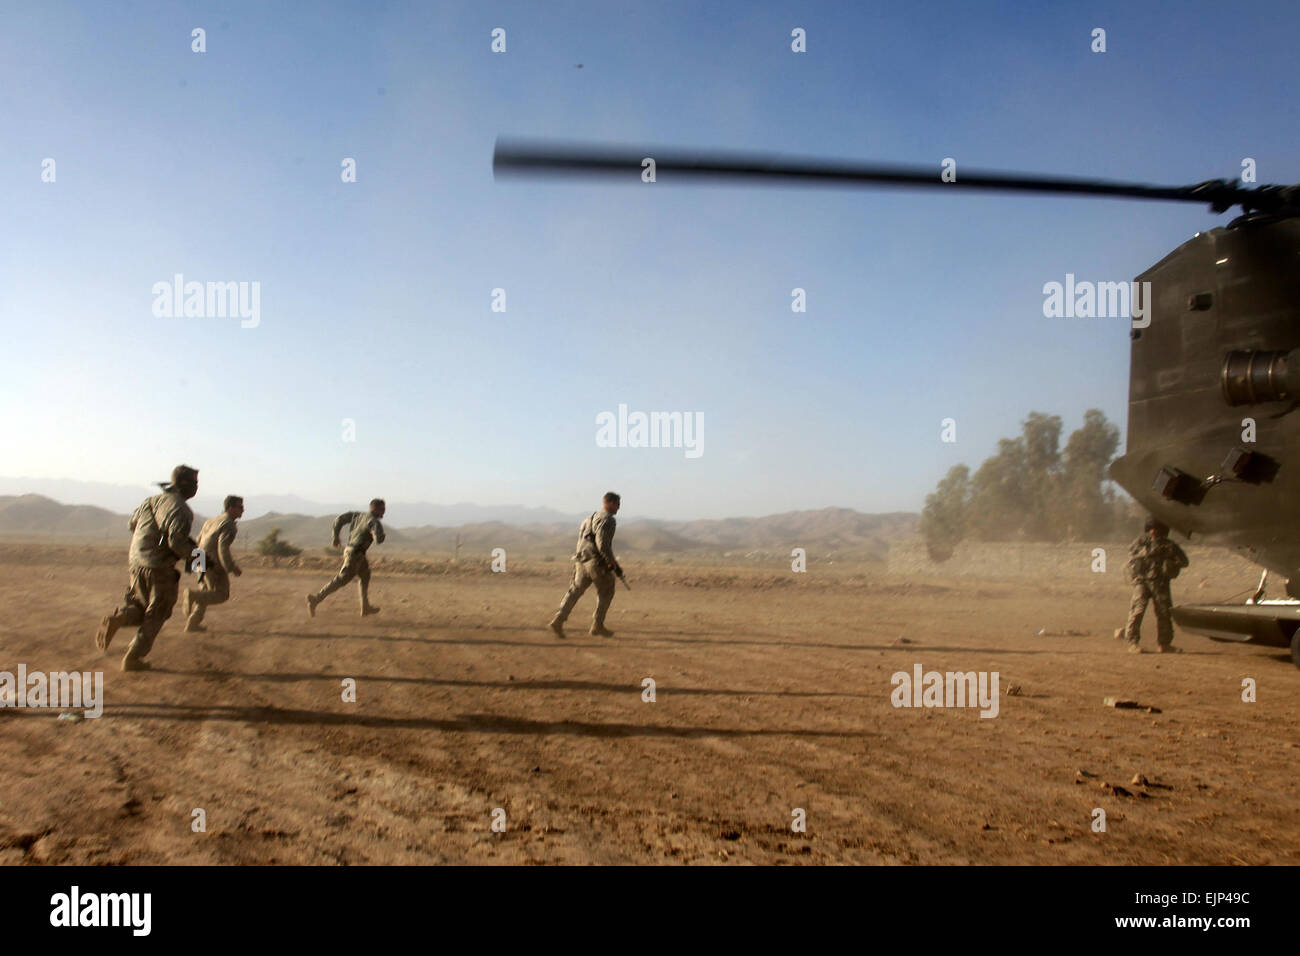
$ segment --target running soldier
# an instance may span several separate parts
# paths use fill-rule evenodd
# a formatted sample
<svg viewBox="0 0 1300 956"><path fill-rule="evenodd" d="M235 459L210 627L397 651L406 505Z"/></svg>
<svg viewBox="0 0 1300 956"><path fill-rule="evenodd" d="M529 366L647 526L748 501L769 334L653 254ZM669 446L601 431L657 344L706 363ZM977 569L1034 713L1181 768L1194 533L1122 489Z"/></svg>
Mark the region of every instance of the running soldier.
<svg viewBox="0 0 1300 956"><path fill-rule="evenodd" d="M186 588L182 598L182 610L187 619L186 631L191 633L207 631L202 624L207 606L226 602L230 595L230 575L241 576L242 571L233 558L230 548L237 534L236 522L245 513L242 497L232 495L226 497L223 503L223 513L207 520L201 530L197 545L208 555L215 556L216 562L206 565L200 577L199 588Z"/></svg>
<svg viewBox="0 0 1300 956"><path fill-rule="evenodd" d="M1170 583L1189 562L1187 556L1177 544L1168 538L1169 527L1150 516L1145 523L1146 533L1132 542L1126 573L1134 588L1127 625L1124 629L1116 629L1115 637L1126 637L1129 652L1139 653L1140 627L1148 602L1153 603L1157 625L1157 650L1161 653L1175 653L1181 650L1172 646L1173 635Z"/></svg>
<svg viewBox="0 0 1300 956"><path fill-rule="evenodd" d="M173 470L171 483L159 483L164 492L146 499L136 509L128 525L133 533L129 554L130 582L121 607L102 619L94 642L102 650L107 650L117 630L123 626L139 628L120 663L122 671L146 671L152 666L145 660L164 624L171 615L177 598L180 573L174 565L183 559L188 573L197 545L190 535L194 515L186 502L198 492L198 470L180 464Z"/></svg>
<svg viewBox="0 0 1300 956"><path fill-rule="evenodd" d="M596 587L597 601L590 633L594 636L612 637L614 633L605 627L605 618L613 598L617 579L624 574L612 551L612 543L616 528L615 516L620 508L621 500L619 495L609 491L603 497L603 509L589 516L581 525L574 559L575 565L574 581L567 592L559 610L548 626L560 639L565 637L563 625L579 599L593 583Z"/></svg>
<svg viewBox="0 0 1300 956"><path fill-rule="evenodd" d="M386 538L381 522L386 510L385 501L377 498L371 501L369 512L346 512L338 516L334 524L332 545L337 548L340 544L340 533L344 526L351 526L348 544L343 553L343 564L336 576L318 592L305 597L310 616L314 617L317 605L332 593L343 587L355 577L360 584L360 615L365 616L378 613L380 609L370 604L368 598L368 588L370 580L370 568L365 554L372 542L382 544Z"/></svg>

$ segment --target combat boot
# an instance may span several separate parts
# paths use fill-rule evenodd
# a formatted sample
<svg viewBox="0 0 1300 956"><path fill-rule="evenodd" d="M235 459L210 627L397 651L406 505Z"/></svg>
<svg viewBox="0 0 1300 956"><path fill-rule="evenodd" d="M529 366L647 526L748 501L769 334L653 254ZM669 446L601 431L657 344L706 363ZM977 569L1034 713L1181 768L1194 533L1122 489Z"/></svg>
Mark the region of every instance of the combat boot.
<svg viewBox="0 0 1300 956"><path fill-rule="evenodd" d="M606 638L613 637L614 633L603 625L596 626L594 624L589 633L593 636L608 637Z"/></svg>
<svg viewBox="0 0 1300 956"><path fill-rule="evenodd" d="M1182 653L1182 649L1171 644L1160 644L1157 649L1159 653L1163 654L1178 653Z"/></svg>
<svg viewBox="0 0 1300 956"><path fill-rule="evenodd" d="M95 645L102 650L107 650L116 632L123 624L120 618L115 615L109 615L102 619L95 638Z"/></svg>
<svg viewBox="0 0 1300 956"><path fill-rule="evenodd" d="M563 628L563 622L557 618L551 621L548 628L558 637L562 639L566 638Z"/></svg>
<svg viewBox="0 0 1300 956"><path fill-rule="evenodd" d="M315 595L309 593L305 598L310 617L314 618L317 605L319 602Z"/></svg>
<svg viewBox="0 0 1300 956"><path fill-rule="evenodd" d="M1143 652L1137 642L1130 642L1127 648L1128 653L1140 654Z"/></svg>
<svg viewBox="0 0 1300 956"><path fill-rule="evenodd" d="M186 633L206 633L208 629L203 625L192 620L188 620L185 629Z"/></svg>
<svg viewBox="0 0 1300 956"><path fill-rule="evenodd" d="M360 616L364 617L370 615L376 614L380 612L380 608L378 606L370 605L366 605L361 608L360 612Z"/></svg>
<svg viewBox="0 0 1300 956"><path fill-rule="evenodd" d="M151 663L132 656L129 654L122 659L120 669L124 672L135 672L151 670Z"/></svg>

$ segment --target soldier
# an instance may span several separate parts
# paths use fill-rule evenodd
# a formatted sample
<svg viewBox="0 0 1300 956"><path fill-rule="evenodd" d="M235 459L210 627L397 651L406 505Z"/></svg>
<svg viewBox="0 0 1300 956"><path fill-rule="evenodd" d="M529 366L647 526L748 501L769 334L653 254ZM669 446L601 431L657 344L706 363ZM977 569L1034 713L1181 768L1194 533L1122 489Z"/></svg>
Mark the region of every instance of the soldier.
<svg viewBox="0 0 1300 956"><path fill-rule="evenodd" d="M189 537L194 515L186 502L198 492L198 470L181 464L173 470L170 484L159 483L164 492L146 499L136 508L129 525L133 533L129 554L130 583L121 607L102 619L94 642L102 650L107 650L117 630L124 626L139 627L120 664L123 671L143 671L151 668L145 659L163 625L171 615L177 598L180 573L174 564L183 559L188 573L196 543Z"/></svg>
<svg viewBox="0 0 1300 956"><path fill-rule="evenodd" d="M614 595L617 576L622 577L622 570L611 549L616 527L615 517L620 507L621 497L613 492L607 492L603 497L603 509L586 518L580 528L576 552L573 558L575 565L574 581L566 593L561 606L549 626L558 637L564 638L563 625L576 603L590 585L595 584L597 592L597 603L590 632L594 636L612 637L614 633L605 627L605 618Z"/></svg>
<svg viewBox="0 0 1300 956"><path fill-rule="evenodd" d="M1139 654L1140 626L1148 601L1153 602L1157 623L1157 648L1160 653L1175 653L1181 650L1172 646L1173 632L1171 609L1170 581L1189 563L1186 555L1179 546L1168 538L1169 527L1150 516L1145 523L1145 534L1132 542L1126 573L1134 588L1127 626L1116 630L1115 637L1127 637L1128 651Z"/></svg>
<svg viewBox="0 0 1300 956"><path fill-rule="evenodd" d="M348 544L343 553L343 564L336 576L317 593L307 595L306 600L310 616L314 617L317 605L335 591L343 587L355 577L360 581L360 615L365 616L378 613L380 609L370 604L367 598L371 571L365 553L372 542L383 544L385 536L381 521L385 514L386 506L381 498L371 500L369 512L346 512L338 516L334 524L332 545L337 548L340 544L340 532L345 525L351 526Z"/></svg>
<svg viewBox="0 0 1300 956"><path fill-rule="evenodd" d="M244 513L243 498L232 495L226 497L223 503L223 513L207 520L201 530L198 545L206 554L215 556L216 562L205 566L198 588L185 588L182 600L182 611L188 619L185 631L192 633L207 631L202 622L207 606L226 602L230 595L230 575L241 576L242 571L233 559L230 548L237 534L236 522Z"/></svg>

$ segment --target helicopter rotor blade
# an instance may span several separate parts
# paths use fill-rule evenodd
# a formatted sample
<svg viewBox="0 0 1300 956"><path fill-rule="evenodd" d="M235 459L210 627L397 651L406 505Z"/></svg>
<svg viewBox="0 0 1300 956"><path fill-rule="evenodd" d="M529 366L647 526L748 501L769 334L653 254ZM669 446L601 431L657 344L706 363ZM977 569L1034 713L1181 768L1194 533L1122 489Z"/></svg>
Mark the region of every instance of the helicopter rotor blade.
<svg viewBox="0 0 1300 956"><path fill-rule="evenodd" d="M1240 203L1244 208L1273 211L1294 205L1284 187L1241 188L1231 180L1214 180L1190 186L1164 186L1004 172L961 170L952 181L944 182L937 167L866 163L737 152L688 152L588 144L562 144L531 140L498 140L494 151L493 170L498 177L574 177L612 179L639 182L645 158L653 159L657 182L661 173L666 181L724 181L823 186L904 188L941 187L947 189L1037 193L1206 203L1218 213Z"/></svg>

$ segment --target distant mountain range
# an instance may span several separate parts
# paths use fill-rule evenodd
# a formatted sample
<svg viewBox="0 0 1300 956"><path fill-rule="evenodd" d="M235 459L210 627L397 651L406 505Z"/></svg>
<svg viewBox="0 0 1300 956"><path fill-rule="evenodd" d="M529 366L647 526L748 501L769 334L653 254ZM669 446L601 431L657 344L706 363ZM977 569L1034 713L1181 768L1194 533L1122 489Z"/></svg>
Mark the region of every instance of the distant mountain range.
<svg viewBox="0 0 1300 956"><path fill-rule="evenodd" d="M425 525L453 526L477 522L502 521L514 524L532 524L579 520L587 514L570 514L552 509L517 506L485 506L469 503L446 505L426 502L406 503L389 500L386 505L396 527L417 527ZM159 491L157 485L143 484L136 486L62 479L0 478L0 495L22 496L37 490L59 501L89 505L115 512L131 514L142 499ZM369 501L339 502L317 502L294 495L275 494L259 495L245 494L249 518L271 513L323 516L334 516L345 511L365 507ZM197 513L213 514L220 510L224 496L214 497L201 492L191 503ZM164 480L168 475L159 475L158 480Z"/></svg>
<svg viewBox="0 0 1300 956"><path fill-rule="evenodd" d="M812 560L829 554L884 559L892 542L915 537L918 517L912 513L866 514L849 509L831 508L752 518L736 518L682 522L636 519L620 520L615 549L621 553L688 554L736 553L757 556L788 556L794 547L804 547ZM477 521L451 526L429 525L387 529L386 549L452 556L459 545L461 558L486 557L498 546L510 553L568 556L576 546L577 526L584 514L547 522ZM127 545L129 515L94 506L63 504L41 495L0 496L0 536L46 538L72 543ZM271 513L241 521L237 550L250 549L273 528L279 528L281 539L311 552L329 545L334 514ZM195 534L204 517L196 507ZM143 494L131 504L131 511L144 498Z"/></svg>

